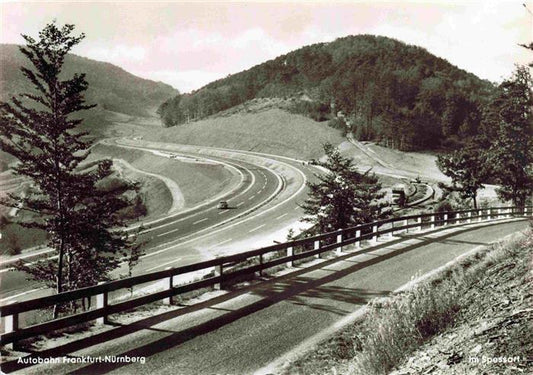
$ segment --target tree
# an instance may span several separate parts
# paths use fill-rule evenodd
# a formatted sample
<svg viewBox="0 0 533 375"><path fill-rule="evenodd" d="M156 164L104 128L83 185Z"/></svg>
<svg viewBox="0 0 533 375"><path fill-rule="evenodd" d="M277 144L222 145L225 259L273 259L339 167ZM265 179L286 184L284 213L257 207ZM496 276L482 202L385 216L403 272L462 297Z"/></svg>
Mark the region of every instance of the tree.
<svg viewBox="0 0 533 375"><path fill-rule="evenodd" d="M351 160L343 157L337 149L328 143L323 146L327 158L325 162L318 162L319 166L328 170L325 174L317 175L318 183L308 182L308 186L310 190L309 196L303 205L305 215L301 221L314 223L313 232L318 233L329 232L355 225L370 222L385 216L387 212L382 210L386 203L379 201L384 197L384 193L380 191L381 187L375 175L368 173L359 173L355 168Z"/></svg>
<svg viewBox="0 0 533 375"><path fill-rule="evenodd" d="M452 186L444 186L447 190L459 192L461 199L472 199L474 207L477 210L477 192L484 187L482 183L487 176L487 170L485 166L486 161L485 157L480 150L475 147L472 142L461 150L454 151L450 154L444 155L440 155L437 160L437 166L444 174L452 179Z"/></svg>
<svg viewBox="0 0 533 375"><path fill-rule="evenodd" d="M515 206L523 206L528 198L530 198L533 191L533 120L532 116L533 96L532 88L533 84L528 68L519 66L511 78L502 82L499 87L498 93L490 107L493 112L491 116L486 116L493 122L489 125L494 129L496 135L489 150L488 164L492 167L494 178L501 186L497 191L499 196L502 200L511 200Z"/></svg>
<svg viewBox="0 0 533 375"><path fill-rule="evenodd" d="M113 172L111 160L102 160L88 168L81 165L90 153L91 141L86 139L87 133L76 130L83 120L70 117L74 113L95 107L84 103L84 92L89 87L84 74L75 74L71 79L61 80L60 75L67 53L84 38L84 34L73 36L74 25L66 25L60 28L54 23L50 23L40 32L38 41L23 34L27 46L19 48L31 64L33 70L22 67L22 72L36 90L12 98L12 104L0 103L0 145L2 150L11 154L20 160L13 172L32 180L33 188L24 197L12 193L2 204L16 207L33 212L36 218L25 226L43 229L49 233L49 246L57 252L57 259L30 264L18 263L17 268L26 272L33 278L55 288L58 293L94 284L110 278L109 273L119 265L121 259L129 250L133 255L138 253L138 248L124 231L116 229L124 224L117 212L130 204L123 193L129 190L138 191L138 185L129 183L110 191L98 188L98 183ZM58 316L58 305L54 310L54 317Z"/></svg>

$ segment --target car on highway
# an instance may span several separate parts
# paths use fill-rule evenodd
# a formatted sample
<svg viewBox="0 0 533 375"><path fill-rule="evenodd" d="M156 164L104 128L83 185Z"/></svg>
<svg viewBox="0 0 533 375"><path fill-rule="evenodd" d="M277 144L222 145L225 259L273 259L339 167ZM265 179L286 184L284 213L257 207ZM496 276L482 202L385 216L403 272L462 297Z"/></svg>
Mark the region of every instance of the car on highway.
<svg viewBox="0 0 533 375"><path fill-rule="evenodd" d="M227 201L221 201L217 204L217 208L220 209L228 209L229 207L229 205Z"/></svg>

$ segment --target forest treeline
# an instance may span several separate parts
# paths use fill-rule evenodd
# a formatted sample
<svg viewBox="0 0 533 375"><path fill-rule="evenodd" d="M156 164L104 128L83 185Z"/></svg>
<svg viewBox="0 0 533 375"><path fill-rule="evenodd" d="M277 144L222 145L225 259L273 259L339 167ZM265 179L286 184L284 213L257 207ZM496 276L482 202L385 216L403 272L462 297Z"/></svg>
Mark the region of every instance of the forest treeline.
<svg viewBox="0 0 533 375"><path fill-rule="evenodd" d="M423 48L412 46L390 38L370 35L360 35L341 38L329 43L323 43L307 46L244 71L213 82L193 92L178 95L162 104L158 111L166 127L174 126L203 118L255 98L276 97L293 99L292 111L307 115L318 121L329 121L329 125L353 132L358 140L375 140L394 148L405 150L459 146L463 140L478 134L483 116L483 108L495 89L492 84L454 66L447 61L431 54Z"/></svg>

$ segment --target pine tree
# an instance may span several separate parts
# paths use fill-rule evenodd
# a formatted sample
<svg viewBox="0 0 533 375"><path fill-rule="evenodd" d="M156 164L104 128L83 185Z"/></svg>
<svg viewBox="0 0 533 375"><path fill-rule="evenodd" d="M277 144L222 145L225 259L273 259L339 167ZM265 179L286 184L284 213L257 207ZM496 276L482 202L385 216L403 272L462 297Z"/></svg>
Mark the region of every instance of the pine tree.
<svg viewBox="0 0 533 375"><path fill-rule="evenodd" d="M313 232L318 233L325 233L376 220L385 216L388 212L381 209L387 204L380 201L384 196L377 178L368 172L359 174L351 160L342 156L338 149L329 144L324 144L324 150L327 158L325 162L319 162L317 164L328 170L326 174L316 175L318 182L307 182L310 190L308 198L303 205L305 215L301 221L313 223Z"/></svg>
<svg viewBox="0 0 533 375"><path fill-rule="evenodd" d="M486 159L484 154L476 147L475 143L469 143L463 148L446 155L440 155L437 160L437 166L444 174L452 179L452 185L448 186L442 185L446 190L459 192L461 199L472 199L474 207L477 210L477 192L484 187L482 183L487 177Z"/></svg>
<svg viewBox="0 0 533 375"><path fill-rule="evenodd" d="M56 289L57 293L95 284L100 281L109 279L109 273L119 265L121 258L127 255L138 256L138 248L124 231L116 229L124 224L117 211L130 205L123 193L129 190L138 191L138 185L127 183L112 192L99 188L99 181L113 173L111 160L101 160L89 168L80 164L88 157L91 142L86 139L87 133L77 130L83 120L70 117L77 112L95 107L84 102L84 92L89 87L84 74L75 74L72 78L63 80L59 77L68 52L84 38L84 34L73 36L74 25L66 25L60 28L54 23L50 23L40 32L38 41L23 34L27 46L19 48L32 65L32 69L21 67L22 73L32 84L36 91L12 98L12 104L2 103L0 110L0 148L18 158L19 162L14 169L14 173L31 179L33 188L24 196L12 194L1 204L18 207L33 212L35 219L25 226L46 230L49 235L49 246L57 252L57 259L30 264L18 263L17 268L28 273L32 278ZM58 316L58 305L54 310L54 317Z"/></svg>

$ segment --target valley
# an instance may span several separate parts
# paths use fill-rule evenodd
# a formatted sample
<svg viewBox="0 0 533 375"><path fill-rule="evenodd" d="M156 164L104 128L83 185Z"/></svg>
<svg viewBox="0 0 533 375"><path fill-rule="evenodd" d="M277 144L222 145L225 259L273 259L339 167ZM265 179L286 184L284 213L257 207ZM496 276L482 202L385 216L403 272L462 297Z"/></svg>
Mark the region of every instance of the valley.
<svg viewBox="0 0 533 375"><path fill-rule="evenodd" d="M498 261L520 251L523 256L520 272L525 277L525 254L531 246L532 204L532 80L529 68L517 65L511 76L497 83L449 58L445 50L433 48L372 28L365 32L365 22L391 28L390 11L401 25L410 18L394 4L385 12L381 5L301 3L285 15L286 4L210 4L208 13L197 3L125 3L54 4L61 16L76 8L85 15L73 25L52 19L36 34L37 21L24 33L13 20L38 14L24 4L12 11L6 32L20 37L0 38L0 363L1 373L48 374L292 374L379 375L411 361L407 357L454 325L461 288L483 274L478 262L504 276ZM436 22L443 37L451 29L438 18L447 11L439 5L418 4L439 12L417 13L417 23ZM347 15L355 6L368 18L355 32ZM447 358L449 368L466 357L465 352ZM466 39L445 45L462 44L463 52L472 48ZM504 251L502 240L519 239ZM495 300L493 304L509 306L515 301ZM533 51L533 44L514 44ZM346 18L350 23L332 32ZM429 42L437 40L426 28Z"/></svg>

